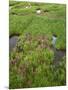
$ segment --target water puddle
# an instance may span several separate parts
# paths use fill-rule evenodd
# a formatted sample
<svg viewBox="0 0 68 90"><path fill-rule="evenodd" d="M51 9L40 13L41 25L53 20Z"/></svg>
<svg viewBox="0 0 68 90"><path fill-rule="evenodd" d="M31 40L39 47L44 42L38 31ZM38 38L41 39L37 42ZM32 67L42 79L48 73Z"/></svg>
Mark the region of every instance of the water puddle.
<svg viewBox="0 0 68 90"><path fill-rule="evenodd" d="M15 47L17 42L18 36L13 36L9 38L9 51L12 51L14 47Z"/></svg>
<svg viewBox="0 0 68 90"><path fill-rule="evenodd" d="M55 35L52 36L52 41L53 47L55 47L57 38L57 36Z"/></svg>
<svg viewBox="0 0 68 90"><path fill-rule="evenodd" d="M58 65L61 60L65 55L66 57L66 51L58 50L54 49L54 65Z"/></svg>
<svg viewBox="0 0 68 90"><path fill-rule="evenodd" d="M52 42L54 54L54 65L58 65L61 59L66 55L66 51L64 50L57 50L55 46L56 44L57 37L58 36L54 35L52 37Z"/></svg>

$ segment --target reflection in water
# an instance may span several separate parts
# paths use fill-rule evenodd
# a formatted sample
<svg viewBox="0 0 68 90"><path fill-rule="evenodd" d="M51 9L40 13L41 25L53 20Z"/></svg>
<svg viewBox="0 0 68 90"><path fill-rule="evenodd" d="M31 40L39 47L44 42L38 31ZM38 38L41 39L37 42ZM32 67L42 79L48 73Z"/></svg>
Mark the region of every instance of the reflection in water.
<svg viewBox="0 0 68 90"><path fill-rule="evenodd" d="M57 37L56 36L52 36L52 42L54 48L56 43Z"/></svg>
<svg viewBox="0 0 68 90"><path fill-rule="evenodd" d="M10 38L9 41L9 51L13 51L12 50L16 45L18 37L19 36L14 36Z"/></svg>
<svg viewBox="0 0 68 90"><path fill-rule="evenodd" d="M61 59L65 56L66 56L66 51L58 50L57 50L55 46L56 44L57 37L58 36L54 35L52 37L52 42L54 54L54 64L57 65L58 65Z"/></svg>

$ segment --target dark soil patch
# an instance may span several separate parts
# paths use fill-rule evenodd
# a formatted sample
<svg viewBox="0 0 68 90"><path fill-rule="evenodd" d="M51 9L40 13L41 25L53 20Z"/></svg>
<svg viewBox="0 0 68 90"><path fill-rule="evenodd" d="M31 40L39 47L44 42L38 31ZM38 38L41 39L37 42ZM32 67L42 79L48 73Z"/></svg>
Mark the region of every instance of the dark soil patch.
<svg viewBox="0 0 68 90"><path fill-rule="evenodd" d="M41 8L37 8L36 10L41 10Z"/></svg>
<svg viewBox="0 0 68 90"><path fill-rule="evenodd" d="M11 12L12 15L19 15L17 13Z"/></svg>
<svg viewBox="0 0 68 90"><path fill-rule="evenodd" d="M50 11L46 9L45 11L44 9L44 12L48 12Z"/></svg>
<svg viewBox="0 0 68 90"><path fill-rule="evenodd" d="M11 38L15 36L17 36L17 37L21 35L18 33L14 33L16 34L12 34L8 37Z"/></svg>
<svg viewBox="0 0 68 90"><path fill-rule="evenodd" d="M11 12L12 15L19 16L24 16L33 15L35 13L31 12L33 13L17 13Z"/></svg>

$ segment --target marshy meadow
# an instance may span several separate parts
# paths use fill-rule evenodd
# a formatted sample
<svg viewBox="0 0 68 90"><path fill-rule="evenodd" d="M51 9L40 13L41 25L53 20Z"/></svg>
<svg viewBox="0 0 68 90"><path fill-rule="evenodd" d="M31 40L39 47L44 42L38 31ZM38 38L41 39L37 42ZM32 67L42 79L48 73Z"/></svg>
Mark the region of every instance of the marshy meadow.
<svg viewBox="0 0 68 90"><path fill-rule="evenodd" d="M18 88L27 88L42 87L59 86L65 86L66 84L66 5L64 4L55 4L43 3L29 2L9 1L9 67L9 88L13 89Z"/></svg>

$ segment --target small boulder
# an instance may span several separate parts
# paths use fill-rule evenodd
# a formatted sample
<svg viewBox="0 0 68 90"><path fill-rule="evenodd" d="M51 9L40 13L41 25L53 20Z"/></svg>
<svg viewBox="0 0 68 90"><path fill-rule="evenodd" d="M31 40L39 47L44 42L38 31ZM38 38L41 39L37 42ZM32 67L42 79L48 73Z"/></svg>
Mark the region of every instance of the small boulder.
<svg viewBox="0 0 68 90"><path fill-rule="evenodd" d="M37 10L36 12L37 14L41 14L41 10Z"/></svg>

